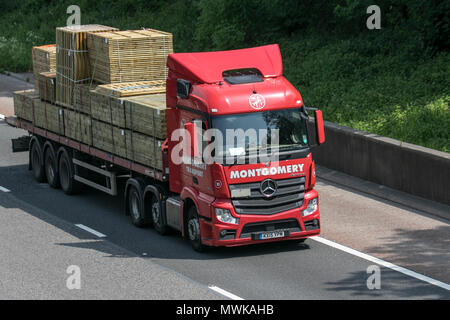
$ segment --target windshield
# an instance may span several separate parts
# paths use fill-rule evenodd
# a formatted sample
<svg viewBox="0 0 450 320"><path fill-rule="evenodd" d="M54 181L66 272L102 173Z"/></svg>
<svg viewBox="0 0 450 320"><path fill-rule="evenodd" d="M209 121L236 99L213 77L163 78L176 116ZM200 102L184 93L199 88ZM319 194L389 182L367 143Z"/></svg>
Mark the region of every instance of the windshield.
<svg viewBox="0 0 450 320"><path fill-rule="evenodd" d="M259 152L263 149L269 152L277 147L280 152L291 150L302 149L308 146L308 137L307 133L306 120L301 117L301 112L299 108L287 109L218 116L212 118L212 122L213 128L218 129L222 134L223 138L223 149L216 153L216 156L244 156L255 152Z"/></svg>

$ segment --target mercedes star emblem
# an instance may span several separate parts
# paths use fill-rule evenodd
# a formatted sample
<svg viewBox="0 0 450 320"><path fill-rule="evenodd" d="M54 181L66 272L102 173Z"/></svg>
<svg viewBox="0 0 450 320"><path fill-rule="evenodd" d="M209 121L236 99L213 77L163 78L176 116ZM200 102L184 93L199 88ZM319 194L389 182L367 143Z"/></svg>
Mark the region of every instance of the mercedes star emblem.
<svg viewBox="0 0 450 320"><path fill-rule="evenodd" d="M267 179L263 181L260 186L260 190L263 195L267 197L271 197L275 194L277 189L277 185L275 181L271 179Z"/></svg>

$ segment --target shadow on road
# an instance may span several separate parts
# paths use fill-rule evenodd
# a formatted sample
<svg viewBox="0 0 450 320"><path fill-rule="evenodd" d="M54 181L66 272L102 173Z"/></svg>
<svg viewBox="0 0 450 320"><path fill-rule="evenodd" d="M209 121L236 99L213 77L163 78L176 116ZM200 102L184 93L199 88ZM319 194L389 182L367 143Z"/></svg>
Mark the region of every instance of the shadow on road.
<svg viewBox="0 0 450 320"><path fill-rule="evenodd" d="M47 183L36 183L28 169L28 165L17 165L19 166L0 167L0 185L10 189L11 193L0 195L0 207L8 208L17 208L82 240L93 240L76 243L55 243L58 245L76 247L100 251L111 257L135 257L147 253L146 257L164 259L192 259L199 260L222 259L273 254L284 252L309 250L308 244L297 244L291 241L273 242L241 247L223 248L212 248L204 253L199 253L192 250L188 242L184 240L179 232L172 230L163 237L151 228L137 228L132 225L129 217L124 215L123 181L118 184L118 196L113 197L86 186L80 194L72 196L67 196L60 190L50 188ZM82 223L108 236L103 240L74 226L78 223ZM104 245L105 241L111 243L115 249Z"/></svg>
<svg viewBox="0 0 450 320"><path fill-rule="evenodd" d="M399 265L408 265L408 268L413 269L420 267L427 270L431 274L439 274L443 275L442 281L450 283L450 273L448 272L450 264L450 225L430 229L414 230L415 231L400 229L396 229L394 235L383 239L389 244L382 247L375 246L368 249L372 254L384 256L388 260ZM434 241L430 246L430 234L433 234L433 239L439 239L439 241Z"/></svg>
<svg viewBox="0 0 450 320"><path fill-rule="evenodd" d="M338 292L341 294L345 292L355 299L382 299L387 296L391 296L397 299L421 299L425 298L434 299L450 299L450 294L447 290L433 286L425 282L418 280L413 280L398 272L385 268L381 268L380 289L374 289L370 290L367 286L367 279L371 274L364 272L352 272L346 279L335 282L327 282L328 290Z"/></svg>

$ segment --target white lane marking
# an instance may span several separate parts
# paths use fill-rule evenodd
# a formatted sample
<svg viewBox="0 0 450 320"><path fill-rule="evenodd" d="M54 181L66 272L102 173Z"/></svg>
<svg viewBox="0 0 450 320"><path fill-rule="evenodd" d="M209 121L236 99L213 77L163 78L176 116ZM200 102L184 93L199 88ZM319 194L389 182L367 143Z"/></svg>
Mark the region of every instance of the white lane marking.
<svg viewBox="0 0 450 320"><path fill-rule="evenodd" d="M405 268L383 260L369 255L345 246L329 240L323 238L319 236L315 236L310 238L311 239L321 243L343 251L380 265L393 270L404 274L417 279L445 289L450 291L450 285L445 283L426 276Z"/></svg>
<svg viewBox="0 0 450 320"><path fill-rule="evenodd" d="M10 192L10 190L1 186L0 187L0 191L6 192L4 193Z"/></svg>
<svg viewBox="0 0 450 320"><path fill-rule="evenodd" d="M103 238L101 237L105 237L107 236L103 234L86 226L82 224L74 224L78 227L84 230L97 236L98 237Z"/></svg>
<svg viewBox="0 0 450 320"><path fill-rule="evenodd" d="M209 286L210 289L219 293L222 295L227 297L233 300L244 300L244 299L229 292L216 286Z"/></svg>

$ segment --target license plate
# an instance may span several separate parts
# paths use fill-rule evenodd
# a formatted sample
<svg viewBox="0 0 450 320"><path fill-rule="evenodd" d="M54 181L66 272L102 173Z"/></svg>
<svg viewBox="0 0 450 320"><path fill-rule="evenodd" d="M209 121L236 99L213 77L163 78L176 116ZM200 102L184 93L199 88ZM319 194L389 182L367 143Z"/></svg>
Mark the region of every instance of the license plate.
<svg viewBox="0 0 450 320"><path fill-rule="evenodd" d="M280 238L285 237L289 235L289 232L287 231L281 230L283 231L274 231L258 233L255 238L258 240L263 240L276 238Z"/></svg>

